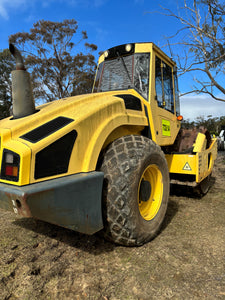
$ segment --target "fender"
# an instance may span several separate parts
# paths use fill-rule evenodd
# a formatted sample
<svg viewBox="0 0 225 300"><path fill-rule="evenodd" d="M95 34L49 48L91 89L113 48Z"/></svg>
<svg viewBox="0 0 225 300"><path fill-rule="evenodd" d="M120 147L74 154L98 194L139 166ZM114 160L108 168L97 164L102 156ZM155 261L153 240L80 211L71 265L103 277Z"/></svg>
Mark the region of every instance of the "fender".
<svg viewBox="0 0 225 300"><path fill-rule="evenodd" d="M105 148L108 144L117 138L125 135L132 134L140 134L144 127L148 125L148 121L144 115L130 115L120 114L116 116L111 116L111 118L102 123L95 132L93 136L90 141L85 153L85 160L83 161L82 170L85 172L95 170L96 166L101 150Z"/></svg>

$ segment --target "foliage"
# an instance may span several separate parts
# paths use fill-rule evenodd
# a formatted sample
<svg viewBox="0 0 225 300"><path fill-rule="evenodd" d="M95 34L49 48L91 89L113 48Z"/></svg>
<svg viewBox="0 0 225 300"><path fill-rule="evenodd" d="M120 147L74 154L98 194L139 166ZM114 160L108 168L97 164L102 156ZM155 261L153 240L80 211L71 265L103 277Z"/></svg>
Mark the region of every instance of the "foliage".
<svg viewBox="0 0 225 300"><path fill-rule="evenodd" d="M0 119L7 117L10 115L11 101L11 80L10 73L13 68L14 64L14 60L11 55L8 49L4 49L3 51L0 51L0 72L1 76L0 85Z"/></svg>
<svg viewBox="0 0 225 300"><path fill-rule="evenodd" d="M202 116L197 117L194 121L190 121L188 120L182 121L182 127L185 128L190 128L203 126L208 129L211 134L214 134L218 136L219 133L221 129L221 127L225 125L225 116L219 117L214 117L213 119L211 115L210 115L206 118Z"/></svg>
<svg viewBox="0 0 225 300"><path fill-rule="evenodd" d="M9 37L9 41L17 46L21 50L26 53L25 64L30 70L34 89L34 95L36 99L41 99L47 102L77 94L90 92L94 76L94 72L96 67L95 58L90 52L97 50L97 46L93 44L85 43L86 48L89 52L85 54L78 50L82 49L82 42L87 39L87 35L86 31L78 32L77 20L71 19L60 22L56 22L41 20L35 23L29 32L21 32L14 34ZM76 33L76 42L74 37ZM78 49L75 53L75 48Z"/></svg>
<svg viewBox="0 0 225 300"><path fill-rule="evenodd" d="M225 101L225 92L224 81L225 69L224 65L225 55L225 6L224 2L217 0L191 0L193 1L184 0L184 6L180 8L177 14L166 8L163 8L163 14L175 18L180 22L182 27L174 36L170 37L170 45L180 45L184 47L182 54L175 57L178 64L179 71L181 75L191 72L196 75L201 74L204 76L200 79L194 78L195 84L191 91L184 93L204 93L208 94L216 100ZM177 41L173 42L174 38ZM218 96L220 94L223 96Z"/></svg>

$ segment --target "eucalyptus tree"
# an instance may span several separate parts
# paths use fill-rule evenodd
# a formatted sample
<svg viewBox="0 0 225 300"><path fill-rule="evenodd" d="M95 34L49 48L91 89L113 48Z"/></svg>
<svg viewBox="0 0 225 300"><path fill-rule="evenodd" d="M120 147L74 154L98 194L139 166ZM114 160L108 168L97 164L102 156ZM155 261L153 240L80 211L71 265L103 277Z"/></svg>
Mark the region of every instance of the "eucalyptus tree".
<svg viewBox="0 0 225 300"><path fill-rule="evenodd" d="M185 0L182 7L179 7L177 12L174 12L164 7L162 13L167 16L177 19L180 23L181 27L174 35L169 38L169 42L170 46L176 45L176 49L178 49L177 45L183 46L182 52L175 54L175 58L178 63L178 69L180 76L189 73L193 74L194 84L191 90L186 93L204 93L208 94L216 100L225 101L225 88L224 84L225 80L225 5L224 1L214 0L191 0L193 1Z"/></svg>
<svg viewBox="0 0 225 300"><path fill-rule="evenodd" d="M86 31L79 31L77 21L73 19L69 19L61 22L56 22L41 20L35 23L29 32L19 32L9 37L9 42L15 44L22 52L25 57L25 63L28 69L31 73L35 99L40 99L47 102L77 94L90 92L94 76L96 65L93 51L97 50L97 46L93 44L85 43L88 37Z"/></svg>
<svg viewBox="0 0 225 300"><path fill-rule="evenodd" d="M11 83L11 78L10 74L12 70L14 65L14 61L8 49L3 49L5 50L0 51L0 100L0 119L4 118L10 115L10 110L12 102Z"/></svg>

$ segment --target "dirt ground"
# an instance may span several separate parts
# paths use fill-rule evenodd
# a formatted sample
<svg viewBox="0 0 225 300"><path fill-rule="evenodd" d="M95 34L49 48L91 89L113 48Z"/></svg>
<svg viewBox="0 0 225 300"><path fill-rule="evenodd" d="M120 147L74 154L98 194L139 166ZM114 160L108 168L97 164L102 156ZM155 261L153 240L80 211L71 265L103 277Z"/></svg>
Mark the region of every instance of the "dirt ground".
<svg viewBox="0 0 225 300"><path fill-rule="evenodd" d="M132 248L117 246L105 241L98 235L88 236L32 219L15 219L15 214L0 210L0 299L40 299L101 299L105 300L124 299L225 299L225 157L225 152L220 152L213 173L212 186L208 194L201 199L194 195L191 189L177 189L173 187L166 218L161 233L151 242L141 247Z"/></svg>

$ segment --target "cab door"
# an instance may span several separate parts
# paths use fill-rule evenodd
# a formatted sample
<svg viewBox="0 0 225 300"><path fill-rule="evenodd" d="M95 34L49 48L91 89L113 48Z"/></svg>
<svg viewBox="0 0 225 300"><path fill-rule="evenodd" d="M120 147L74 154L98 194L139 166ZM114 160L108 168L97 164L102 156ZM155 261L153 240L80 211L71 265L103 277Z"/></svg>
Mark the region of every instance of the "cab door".
<svg viewBox="0 0 225 300"><path fill-rule="evenodd" d="M159 141L160 145L171 145L174 141L179 130L180 126L177 121L177 115L179 115L179 101L177 80L175 80L176 76L174 69L174 67L161 58L155 54L155 99L157 102L158 110L157 108L158 118L157 126L159 129Z"/></svg>

